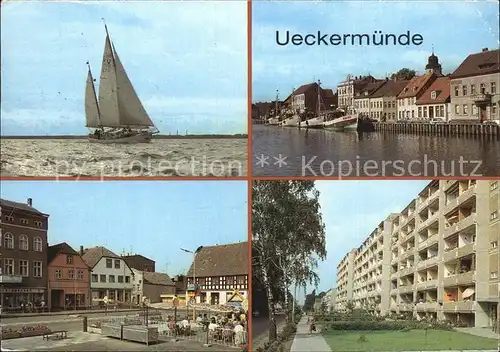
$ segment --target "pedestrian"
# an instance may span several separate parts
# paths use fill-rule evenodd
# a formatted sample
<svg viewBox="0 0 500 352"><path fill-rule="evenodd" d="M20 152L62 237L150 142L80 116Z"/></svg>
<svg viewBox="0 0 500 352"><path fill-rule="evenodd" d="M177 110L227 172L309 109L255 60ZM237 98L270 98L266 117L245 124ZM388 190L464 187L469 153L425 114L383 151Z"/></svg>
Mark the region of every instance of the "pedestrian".
<svg viewBox="0 0 500 352"><path fill-rule="evenodd" d="M310 316L308 319L309 328L309 332L310 336L315 330L316 332L316 327L315 320L313 316Z"/></svg>

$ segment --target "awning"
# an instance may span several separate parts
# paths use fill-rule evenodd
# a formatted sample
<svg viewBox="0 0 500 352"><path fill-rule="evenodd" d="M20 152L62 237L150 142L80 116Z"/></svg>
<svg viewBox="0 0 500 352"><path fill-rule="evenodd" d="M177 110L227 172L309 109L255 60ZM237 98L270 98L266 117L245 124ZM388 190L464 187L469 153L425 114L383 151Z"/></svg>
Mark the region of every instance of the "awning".
<svg viewBox="0 0 500 352"><path fill-rule="evenodd" d="M475 292L474 288L467 288L462 294L462 298L465 299L471 297Z"/></svg>

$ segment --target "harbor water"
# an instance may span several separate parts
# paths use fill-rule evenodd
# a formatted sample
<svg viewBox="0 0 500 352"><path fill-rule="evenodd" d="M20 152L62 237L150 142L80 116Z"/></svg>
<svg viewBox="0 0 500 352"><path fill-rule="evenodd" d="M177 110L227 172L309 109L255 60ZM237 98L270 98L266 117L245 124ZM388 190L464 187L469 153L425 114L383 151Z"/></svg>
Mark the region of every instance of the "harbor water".
<svg viewBox="0 0 500 352"><path fill-rule="evenodd" d="M253 125L252 144L252 175L259 177L274 176L297 177L311 176L324 177L448 177L467 177L496 176L500 175L500 141L497 137L485 136L448 136L427 134L425 135L378 131L366 133L350 132L338 132L322 129L301 129L288 127Z"/></svg>

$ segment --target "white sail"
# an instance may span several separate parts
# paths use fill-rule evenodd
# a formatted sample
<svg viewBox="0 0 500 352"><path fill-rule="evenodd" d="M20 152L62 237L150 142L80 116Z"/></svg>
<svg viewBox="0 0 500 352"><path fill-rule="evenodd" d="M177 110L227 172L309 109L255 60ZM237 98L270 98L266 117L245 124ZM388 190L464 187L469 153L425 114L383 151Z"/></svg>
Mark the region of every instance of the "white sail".
<svg viewBox="0 0 500 352"><path fill-rule="evenodd" d="M118 104L119 108L121 124L127 126L135 126L148 127L155 125L148 115L139 98L119 58L119 57L117 52L113 44L113 49L116 67L117 87Z"/></svg>
<svg viewBox="0 0 500 352"><path fill-rule="evenodd" d="M117 86L116 67L111 45L109 35L106 35L105 47L103 56L102 65L99 88L99 103L101 118L101 125L105 127L121 127L123 126L120 121L120 115L117 92Z"/></svg>
<svg viewBox="0 0 500 352"><path fill-rule="evenodd" d="M89 67L88 74L86 83L85 100L85 107L86 123L86 127L95 128L99 127L100 122L99 121L99 111L95 89L93 82L93 78Z"/></svg>

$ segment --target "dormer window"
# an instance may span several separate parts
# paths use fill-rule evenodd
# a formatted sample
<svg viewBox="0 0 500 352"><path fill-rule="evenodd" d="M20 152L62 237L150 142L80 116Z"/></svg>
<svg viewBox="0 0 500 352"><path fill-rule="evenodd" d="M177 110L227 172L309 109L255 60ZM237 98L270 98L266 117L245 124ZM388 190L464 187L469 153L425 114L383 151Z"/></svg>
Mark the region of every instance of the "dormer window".
<svg viewBox="0 0 500 352"><path fill-rule="evenodd" d="M368 92L367 91L364 92L365 94L366 97L368 94Z"/></svg>
<svg viewBox="0 0 500 352"><path fill-rule="evenodd" d="M418 87L414 86L416 87L413 87L413 91L416 92Z"/></svg>
<svg viewBox="0 0 500 352"><path fill-rule="evenodd" d="M436 91L432 91L431 94L431 99L436 99L437 95L437 92Z"/></svg>

